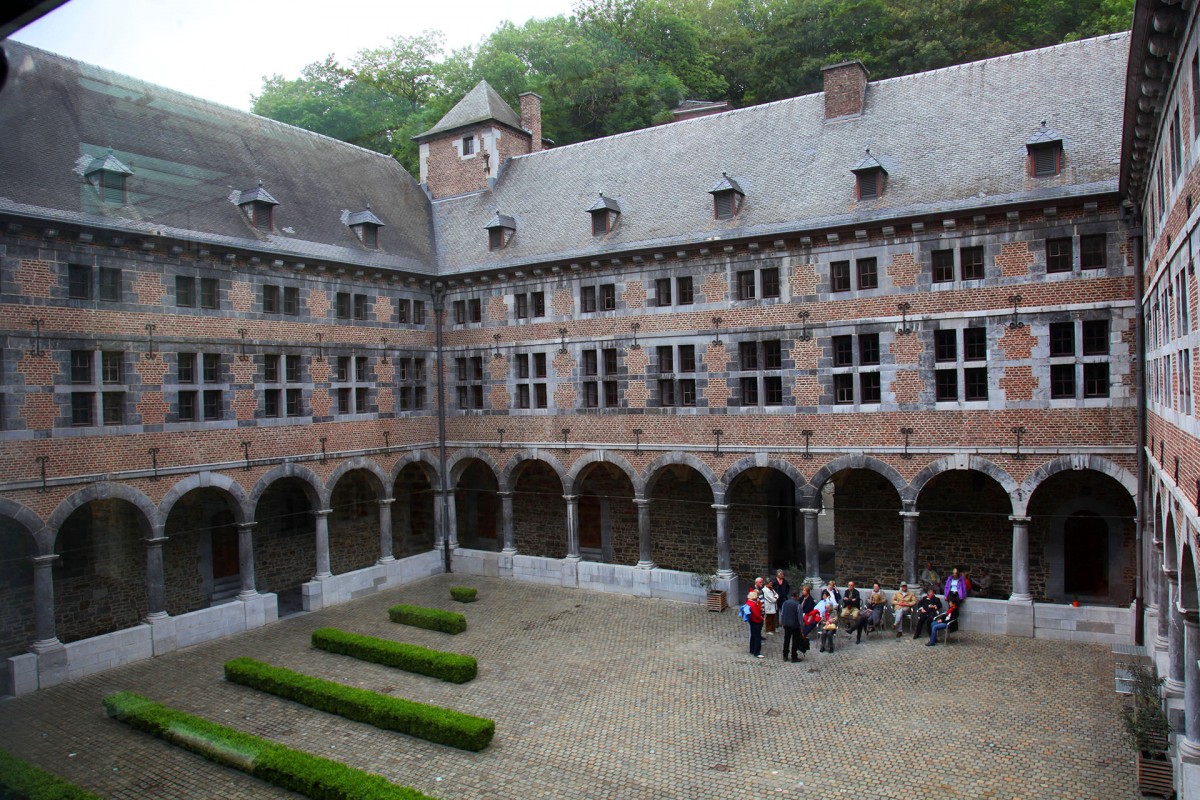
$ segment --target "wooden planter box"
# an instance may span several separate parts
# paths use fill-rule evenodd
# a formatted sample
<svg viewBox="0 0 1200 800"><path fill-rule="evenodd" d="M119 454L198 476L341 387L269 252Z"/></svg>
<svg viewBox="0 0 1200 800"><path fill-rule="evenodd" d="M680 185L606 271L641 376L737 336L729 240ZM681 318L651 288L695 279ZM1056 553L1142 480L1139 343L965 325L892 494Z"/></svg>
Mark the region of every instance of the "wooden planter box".
<svg viewBox="0 0 1200 800"><path fill-rule="evenodd" d="M1171 761L1149 757L1140 751L1137 757L1137 781L1139 789L1143 795L1151 795L1166 798L1171 798L1175 796L1173 777L1173 766Z"/></svg>
<svg viewBox="0 0 1200 800"><path fill-rule="evenodd" d="M707 609L710 611L721 612L727 607L726 600L726 592L722 590L709 589L707 593Z"/></svg>

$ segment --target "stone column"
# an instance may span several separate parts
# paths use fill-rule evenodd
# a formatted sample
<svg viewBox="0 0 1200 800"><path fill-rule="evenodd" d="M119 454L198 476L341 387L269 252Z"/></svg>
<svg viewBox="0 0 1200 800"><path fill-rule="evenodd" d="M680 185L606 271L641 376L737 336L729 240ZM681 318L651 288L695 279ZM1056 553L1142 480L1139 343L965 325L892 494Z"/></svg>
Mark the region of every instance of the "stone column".
<svg viewBox="0 0 1200 800"><path fill-rule="evenodd" d="M1179 740L1179 751L1183 759L1193 764L1200 763L1200 662L1200 614L1189 609L1181 614L1184 631L1185 661L1185 727L1186 737Z"/></svg>
<svg viewBox="0 0 1200 800"><path fill-rule="evenodd" d="M332 577L329 544L328 519L333 509L322 509L314 512L315 516L315 538L317 570L313 580L320 580Z"/></svg>
<svg viewBox="0 0 1200 800"><path fill-rule="evenodd" d="M449 544L452 550L459 547L457 520L457 496L455 490L451 490L445 493L445 509L448 522Z"/></svg>
<svg viewBox="0 0 1200 800"><path fill-rule="evenodd" d="M637 508L638 516L639 544L639 560L636 565L638 568L653 569L657 567L652 558L650 530L650 500L642 498L634 498L633 502Z"/></svg>
<svg viewBox="0 0 1200 800"><path fill-rule="evenodd" d="M56 634L54 595L52 565L59 556L54 554L36 556L32 558L33 568L34 610L34 639L29 648L35 653L41 653L48 650L63 647Z"/></svg>
<svg viewBox="0 0 1200 800"><path fill-rule="evenodd" d="M395 560L393 552L392 509L392 504L396 502L394 498L386 498L379 501L380 550L380 557L376 563L381 564L391 563Z"/></svg>
<svg viewBox="0 0 1200 800"><path fill-rule="evenodd" d="M1163 553L1159 550L1156 559L1160 566L1157 572L1158 621L1156 634L1155 649L1160 652L1166 652L1169 646L1169 629L1171 613L1171 600L1168 577L1163 558Z"/></svg>
<svg viewBox="0 0 1200 800"><path fill-rule="evenodd" d="M804 518L805 568L807 581L812 588L813 597L819 599L821 590L824 584L820 576L820 549L818 525L819 509L813 508L800 508Z"/></svg>
<svg viewBox="0 0 1200 800"><path fill-rule="evenodd" d="M244 600L249 600L258 595L256 588L255 562L253 544L253 530L257 525L256 521L238 524L239 561L241 588L237 599Z"/></svg>
<svg viewBox="0 0 1200 800"><path fill-rule="evenodd" d="M1165 686L1165 691L1168 697L1183 697L1185 689L1185 652L1183 615L1179 608L1180 587L1177 570L1167 570L1169 597L1168 610L1169 620L1168 643L1168 674Z"/></svg>
<svg viewBox="0 0 1200 800"><path fill-rule="evenodd" d="M445 493L435 489L433 492L433 500L434 549L440 551L443 547L445 527L444 523L445 509Z"/></svg>
<svg viewBox="0 0 1200 800"><path fill-rule="evenodd" d="M564 495L563 498L566 503L567 519L567 559L581 560L579 540L579 522L578 499L577 495Z"/></svg>
<svg viewBox="0 0 1200 800"><path fill-rule="evenodd" d="M513 492L498 492L501 502L502 530L503 542L502 553L508 555L515 555L517 551L515 544L515 536L513 512Z"/></svg>
<svg viewBox="0 0 1200 800"><path fill-rule="evenodd" d="M147 622L167 617L165 598L165 583L162 548L167 540L166 536L145 539L146 549L146 573L148 608Z"/></svg>
<svg viewBox="0 0 1200 800"><path fill-rule="evenodd" d="M714 504L710 506L716 511L717 559L718 564L717 577L723 580L728 580L734 577L732 567L730 542L728 528L728 512L729 506L724 504ZM737 599L731 597L731 601Z"/></svg>
<svg viewBox="0 0 1200 800"><path fill-rule="evenodd" d="M1024 516L1010 516L1009 520L1013 523L1012 588L1011 601L1032 602L1029 578L1029 526L1031 518Z"/></svg>
<svg viewBox="0 0 1200 800"><path fill-rule="evenodd" d="M910 586L917 587L919 574L918 565L918 524L919 512L912 510L913 504L905 503L905 509L899 512L902 519L903 533L903 573Z"/></svg>

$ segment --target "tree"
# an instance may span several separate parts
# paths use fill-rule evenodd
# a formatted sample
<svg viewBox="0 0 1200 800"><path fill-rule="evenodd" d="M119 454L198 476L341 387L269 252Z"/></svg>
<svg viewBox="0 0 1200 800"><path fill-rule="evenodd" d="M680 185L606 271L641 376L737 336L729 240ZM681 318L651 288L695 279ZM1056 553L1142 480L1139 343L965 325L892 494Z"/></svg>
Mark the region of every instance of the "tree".
<svg viewBox="0 0 1200 800"><path fill-rule="evenodd" d="M427 30L420 35L411 37L395 36L385 47L361 50L352 65L357 79L374 86L393 96L408 101L410 112L417 112L440 87L436 60L443 52L445 38L442 32Z"/></svg>

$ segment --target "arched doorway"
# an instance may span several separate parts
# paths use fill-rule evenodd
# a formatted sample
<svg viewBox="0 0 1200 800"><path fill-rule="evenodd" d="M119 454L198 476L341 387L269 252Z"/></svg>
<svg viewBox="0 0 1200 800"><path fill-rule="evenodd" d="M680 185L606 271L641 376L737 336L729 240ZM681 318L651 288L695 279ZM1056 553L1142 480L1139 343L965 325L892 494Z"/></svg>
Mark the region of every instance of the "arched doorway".
<svg viewBox="0 0 1200 800"><path fill-rule="evenodd" d="M975 586L973 593L1005 598L1012 593L1012 504L1007 492L999 482L984 472L972 469L956 469L939 472L923 485L917 500L918 522L918 566L930 563L943 580L956 568L967 574Z"/></svg>
<svg viewBox="0 0 1200 800"><path fill-rule="evenodd" d="M176 615L232 601L241 590L239 538L233 508L237 501L222 488L205 487L189 491L177 499L169 511L165 525L164 566L168 614Z"/></svg>
<svg viewBox="0 0 1200 800"><path fill-rule="evenodd" d="M1064 560L1063 590L1067 595L1107 595L1109 591L1109 527L1107 522L1095 512L1083 510L1070 514L1064 522L1063 547L1065 552L1072 555Z"/></svg>
<svg viewBox="0 0 1200 800"><path fill-rule="evenodd" d="M459 475L454 491L455 513L458 541L461 547L484 550L497 551L501 548L500 525L500 505L497 498L498 482L490 467L481 460L473 459Z"/></svg>
<svg viewBox="0 0 1200 800"><path fill-rule="evenodd" d="M650 501L651 553L653 561L661 568L712 575L717 571L718 556L713 493L710 483L698 470L686 464L669 464L656 471L647 482L647 497ZM731 552L731 568L743 579L753 576L761 557L756 555L739 557Z"/></svg>
<svg viewBox="0 0 1200 800"><path fill-rule="evenodd" d="M380 558L379 513L379 501L382 497L382 486L378 478L368 469L353 469L341 476L334 487L330 499L331 512L328 524L331 573L340 574L370 567Z"/></svg>
<svg viewBox="0 0 1200 800"><path fill-rule="evenodd" d="M432 470L422 462L412 462L401 469L394 482L393 495L396 501L393 506L393 549L395 557L402 557L432 550L435 539L434 496L433 492L434 478Z"/></svg>
<svg viewBox="0 0 1200 800"><path fill-rule="evenodd" d="M818 521L820 544L820 574L825 581L835 577L841 585L851 580L867 585L876 580L886 585L896 585L903 577L903 525L899 513L902 507L899 492L884 475L870 469L850 468L835 472L819 488L821 517Z"/></svg>
<svg viewBox="0 0 1200 800"><path fill-rule="evenodd" d="M805 557L802 530L796 525L795 482L781 471L764 467L745 470L734 479L727 493L731 554L734 564L758 565L749 568L754 574L767 576L777 569L793 568L794 574L802 574Z"/></svg>
<svg viewBox="0 0 1200 800"><path fill-rule="evenodd" d="M316 572L315 519L317 492L311 484L297 477L284 477L270 483L257 502L255 509L254 547L256 579L261 590L276 594L279 616L302 611L302 584L310 580Z"/></svg>
<svg viewBox="0 0 1200 800"><path fill-rule="evenodd" d="M579 528L581 556L586 559L621 564L636 564L640 558L637 508L633 502L634 492L632 483L626 473L611 463L598 462L585 467L576 481L579 510Z"/></svg>

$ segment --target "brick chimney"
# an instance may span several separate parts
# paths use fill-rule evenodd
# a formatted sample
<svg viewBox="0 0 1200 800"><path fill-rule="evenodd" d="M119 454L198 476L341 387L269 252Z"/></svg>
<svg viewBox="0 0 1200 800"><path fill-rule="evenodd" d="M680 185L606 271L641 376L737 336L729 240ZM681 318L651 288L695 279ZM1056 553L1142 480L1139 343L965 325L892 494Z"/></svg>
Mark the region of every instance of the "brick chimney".
<svg viewBox="0 0 1200 800"><path fill-rule="evenodd" d="M526 92L519 95L521 125L526 130L530 131L532 135L532 140L529 152L537 152L543 149L542 140L542 129L541 108L542 98L534 92Z"/></svg>
<svg viewBox="0 0 1200 800"><path fill-rule="evenodd" d="M860 61L855 60L822 67L824 87L825 120L827 120L862 114L869 72Z"/></svg>

